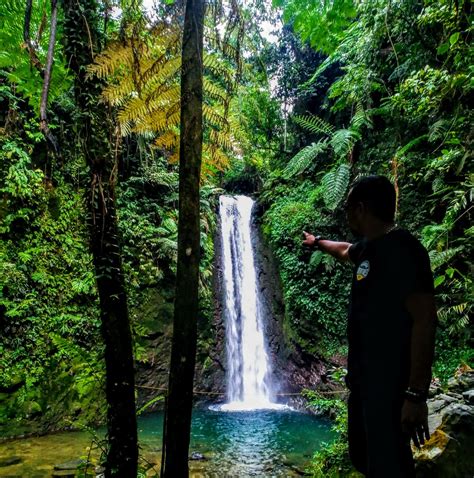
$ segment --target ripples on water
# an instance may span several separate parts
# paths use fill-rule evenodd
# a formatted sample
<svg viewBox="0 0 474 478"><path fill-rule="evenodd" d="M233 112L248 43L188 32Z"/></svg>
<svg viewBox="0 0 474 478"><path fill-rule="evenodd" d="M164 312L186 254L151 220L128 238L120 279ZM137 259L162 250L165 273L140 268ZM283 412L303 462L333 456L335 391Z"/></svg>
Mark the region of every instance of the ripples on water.
<svg viewBox="0 0 474 478"><path fill-rule="evenodd" d="M202 453L208 460L201 462L191 462L191 469L197 470L190 475L202 478L285 477L296 476L292 471L292 466L303 470L324 441L331 441L334 437L329 421L305 414L289 411L262 410L258 411L224 412L198 409L193 412L192 436L190 452ZM23 463L0 469L0 476L30 477L34 476L38 478L50 477L52 467L56 464L86 455L86 447L90 445L90 436L85 433L63 433L42 437L5 443L0 445L0 459L13 456L22 457ZM159 462L162 436L162 413L153 413L139 418L139 435L142 448L148 460Z"/></svg>

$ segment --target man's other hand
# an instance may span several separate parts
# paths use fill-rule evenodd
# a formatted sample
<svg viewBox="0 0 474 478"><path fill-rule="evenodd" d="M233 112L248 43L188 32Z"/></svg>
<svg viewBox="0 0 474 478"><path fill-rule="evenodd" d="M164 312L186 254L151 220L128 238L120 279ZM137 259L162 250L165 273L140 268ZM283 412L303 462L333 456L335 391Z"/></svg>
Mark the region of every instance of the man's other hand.
<svg viewBox="0 0 474 478"><path fill-rule="evenodd" d="M304 240L302 243L303 246L311 247L315 247L314 246L316 242L316 239L314 235L310 234L303 230Z"/></svg>
<svg viewBox="0 0 474 478"><path fill-rule="evenodd" d="M403 432L410 436L417 448L420 448L430 437L428 425L428 408L426 402L419 403L415 403L405 399L402 409L401 418Z"/></svg>

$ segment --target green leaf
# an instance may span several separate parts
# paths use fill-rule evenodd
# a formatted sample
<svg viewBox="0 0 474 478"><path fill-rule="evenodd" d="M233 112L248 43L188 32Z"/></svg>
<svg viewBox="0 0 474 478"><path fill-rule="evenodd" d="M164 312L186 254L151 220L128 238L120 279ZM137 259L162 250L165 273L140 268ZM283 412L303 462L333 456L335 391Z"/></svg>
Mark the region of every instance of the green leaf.
<svg viewBox="0 0 474 478"><path fill-rule="evenodd" d="M434 287L436 288L442 284L445 280L447 278L443 275L436 277L434 281Z"/></svg>
<svg viewBox="0 0 474 478"><path fill-rule="evenodd" d="M440 55L445 54L449 49L449 43L442 43L437 49L437 54Z"/></svg>
<svg viewBox="0 0 474 478"><path fill-rule="evenodd" d="M162 401L164 398L163 394L155 397L142 406L138 411L137 409L137 415L139 415L152 405L159 401Z"/></svg>
<svg viewBox="0 0 474 478"><path fill-rule="evenodd" d="M323 252L318 250L312 253L309 263L312 268L315 269L316 269L321 262L324 256L324 254Z"/></svg>
<svg viewBox="0 0 474 478"><path fill-rule="evenodd" d="M451 46L452 46L458 42L460 36L460 32L456 32L451 35L449 41Z"/></svg>

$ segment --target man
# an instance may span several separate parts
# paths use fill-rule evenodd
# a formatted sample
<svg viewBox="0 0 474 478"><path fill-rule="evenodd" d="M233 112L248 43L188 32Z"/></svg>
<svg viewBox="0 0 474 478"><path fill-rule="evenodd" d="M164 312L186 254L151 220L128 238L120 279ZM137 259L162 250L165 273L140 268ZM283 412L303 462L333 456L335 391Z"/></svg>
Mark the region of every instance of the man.
<svg viewBox="0 0 474 478"><path fill-rule="evenodd" d="M350 311L348 321L348 338L349 346L347 383L351 391L348 406L349 450L351 459L356 469L371 478L403 478L415 476L410 440L418 447L429 437L426 402L431 376L436 320L433 280L427 252L417 239L394 223L396 196L394 188L387 178L380 176L367 176L354 183L349 193L346 204L347 220L352 231L363 239L353 244L328 240L304 232L304 245L320 249L342 261L351 261L354 265Z"/></svg>

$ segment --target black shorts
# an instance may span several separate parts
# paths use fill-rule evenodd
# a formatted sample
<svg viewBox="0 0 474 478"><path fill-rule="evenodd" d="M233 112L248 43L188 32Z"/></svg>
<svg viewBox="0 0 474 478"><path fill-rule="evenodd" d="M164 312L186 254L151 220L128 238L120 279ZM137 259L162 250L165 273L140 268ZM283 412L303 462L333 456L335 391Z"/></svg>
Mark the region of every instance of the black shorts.
<svg viewBox="0 0 474 478"><path fill-rule="evenodd" d="M403 397L379 392L372 397L357 390L352 390L349 397L348 410L348 426L349 450L351 461L356 469L370 478L415 478L414 465L409 436L402 432L401 423L401 410L403 402Z"/></svg>

